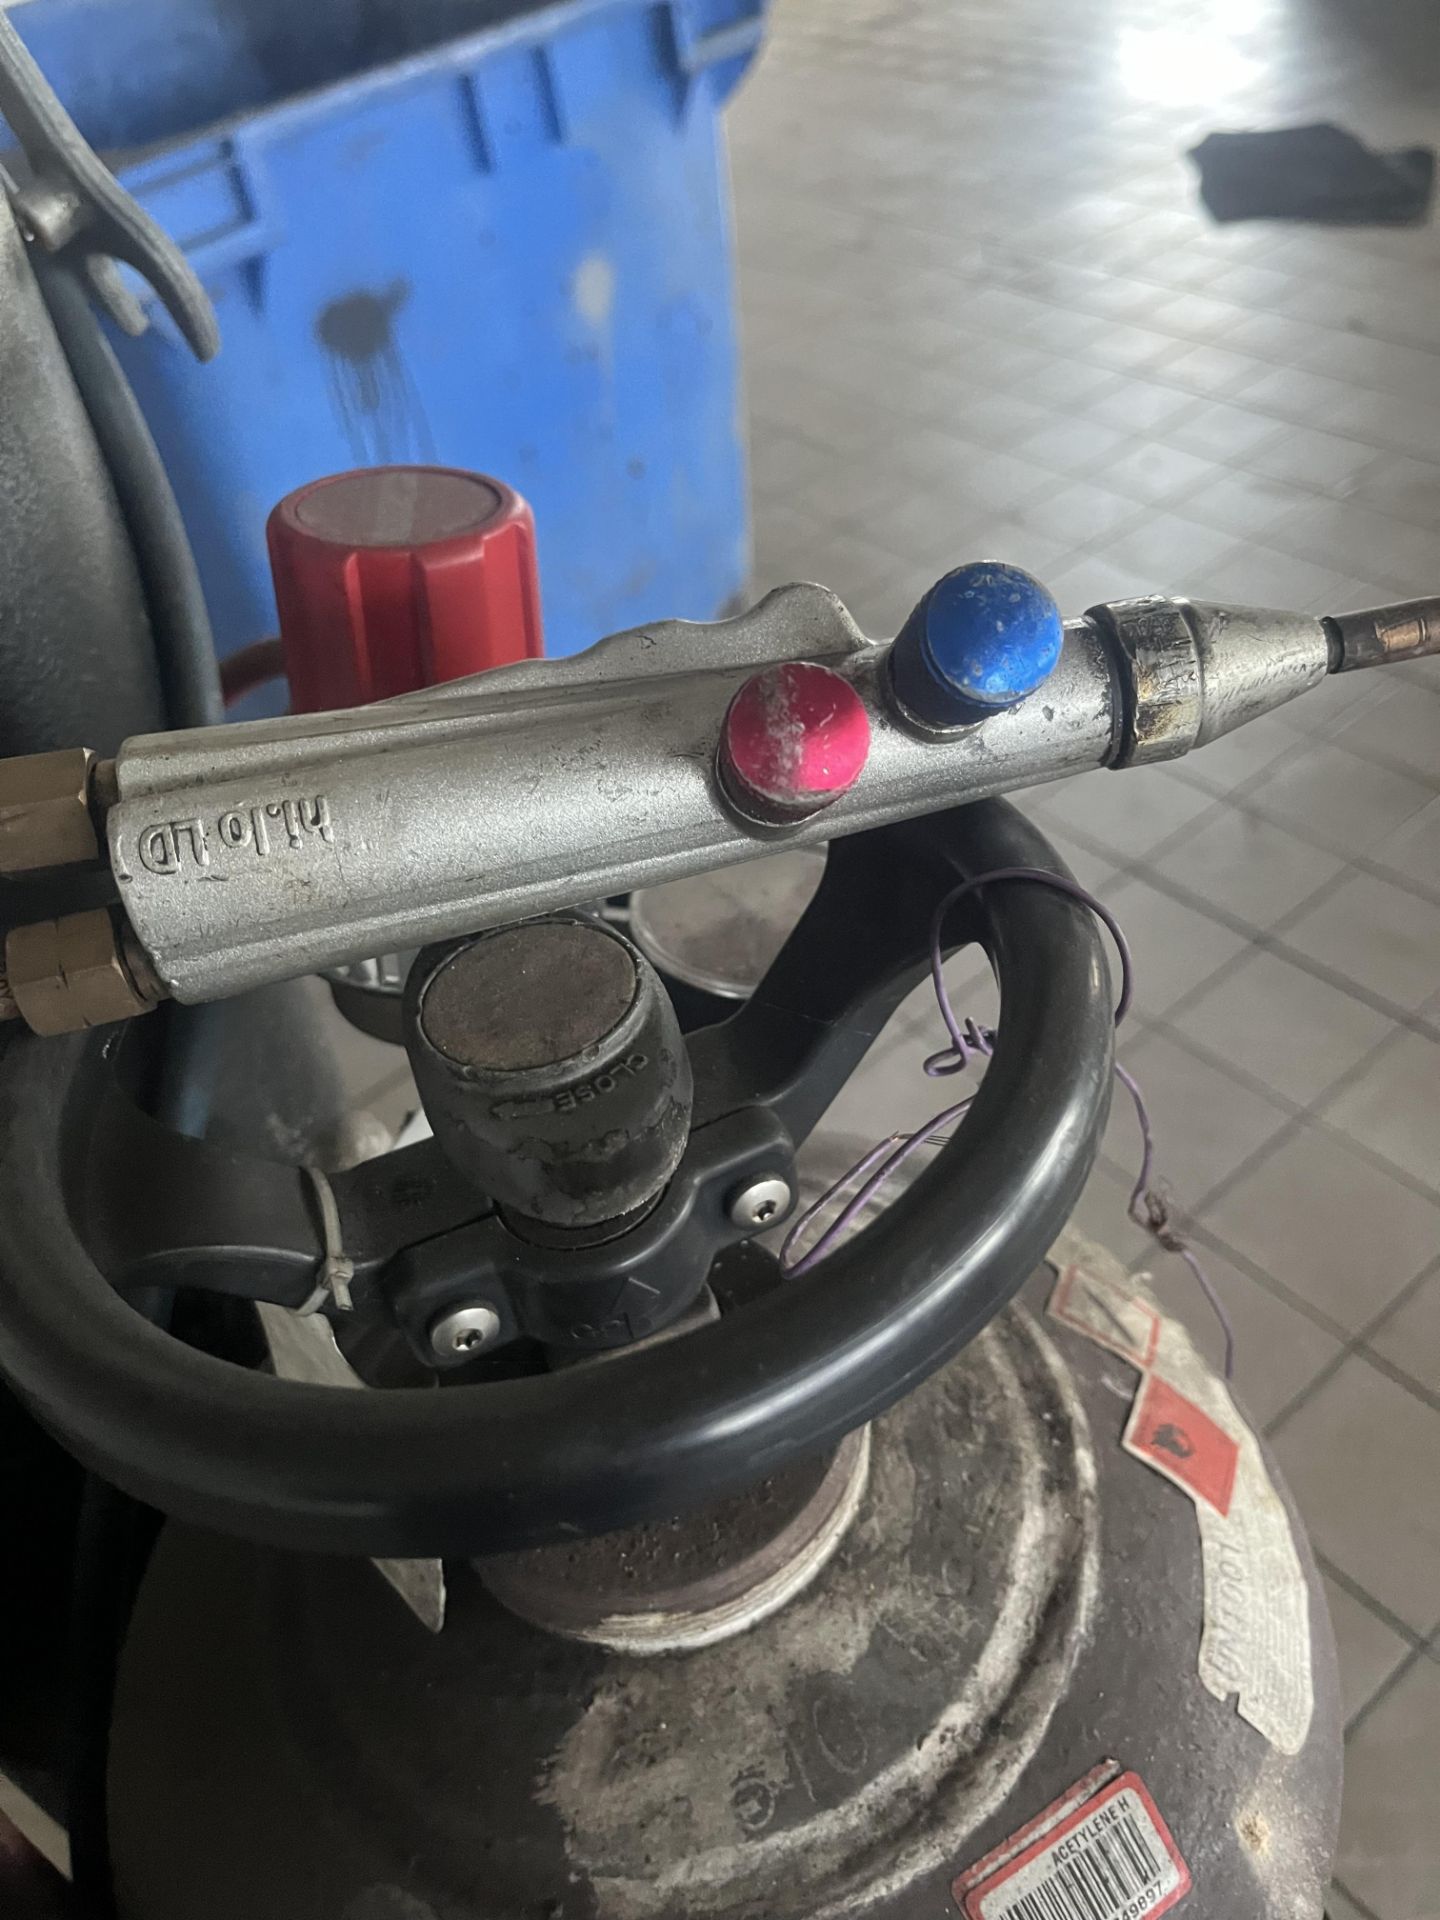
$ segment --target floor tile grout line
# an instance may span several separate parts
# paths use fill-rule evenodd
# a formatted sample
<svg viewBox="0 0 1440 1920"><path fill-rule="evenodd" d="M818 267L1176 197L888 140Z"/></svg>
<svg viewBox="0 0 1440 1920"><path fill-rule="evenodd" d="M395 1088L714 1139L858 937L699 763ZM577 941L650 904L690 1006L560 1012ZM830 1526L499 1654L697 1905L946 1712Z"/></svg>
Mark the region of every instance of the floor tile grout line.
<svg viewBox="0 0 1440 1920"><path fill-rule="evenodd" d="M1328 1361L1263 1423L1263 1435L1268 1440L1277 1437L1287 1422L1334 1379L1351 1355L1350 1347L1342 1345Z"/></svg>
<svg viewBox="0 0 1440 1920"><path fill-rule="evenodd" d="M1118 878L1139 878L1183 905L1247 940L1247 948L1219 966L1156 1017L1171 1020L1239 968L1249 956L1249 947L1272 952L1297 968L1400 1025L1440 1041L1440 1018L1430 1012L1429 1000L1413 1010L1378 994L1284 942L1283 935L1326 894L1349 878L1345 873L1323 884L1268 929L1260 929L1171 879L1161 868L1151 864L1159 847L1125 861L1106 884ZM1083 824L1067 819L1058 819L1055 827L1093 853L1115 861L1117 849L1086 830ZM1210 809L1194 821L1195 828L1212 816ZM1266 823L1284 828L1284 822L1268 819Z"/></svg>
<svg viewBox="0 0 1440 1920"><path fill-rule="evenodd" d="M1262 404L1245 402L1243 395L1211 395L1164 377L1169 361L1179 359L1194 348L1215 345L1257 362L1267 371L1286 370L1294 363L1247 348L1225 348L1223 336L1212 338L1189 332L1176 332L1152 315L1142 329L1172 339L1180 350L1172 354L1162 355L1157 362L1135 369L1111 369L1122 379L1140 379L1203 402L1209 398L1217 398L1252 414L1275 421L1278 429L1292 432L1306 429L1307 421L1276 412ZM1318 430L1373 450L1377 458L1420 457L1390 445L1380 445L1342 429L1321 426ZM1362 379L1352 376L1341 379L1321 373L1316 377L1335 380L1337 385L1384 400L1400 397L1394 389L1372 386ZM1178 299L1185 294L1161 282L1149 282L1137 275L1103 270L1097 271L1097 282L1118 279L1136 279L1141 285L1153 285ZM1006 344L1010 337L1000 326L988 327L983 320L971 317L964 323L980 337ZM1420 353L1440 361L1440 355L1432 348L1415 346L1413 342L1376 335L1376 339L1383 344ZM958 268L953 271L941 263L935 263L933 270L967 288L969 284L967 275ZM1075 359L1081 364L1108 364L1098 360L1082 346L1060 357ZM921 227L913 230L927 238L950 238L938 228ZM1404 526L1414 524L1379 507L1371 509ZM1272 310L1264 305L1245 309L1250 315L1262 315ZM1059 301L1042 301L1035 304L1063 311ZM1041 265L1042 255L1025 255L1022 247L1019 255ZM1346 337L1344 328L1327 329L1340 338ZM1138 323L1119 321L1116 325L1129 325ZM1079 311L1088 312L1081 301ZM1300 372L1312 371L1301 366Z"/></svg>
<svg viewBox="0 0 1440 1920"><path fill-rule="evenodd" d="M1431 1388L1381 1353L1375 1350L1367 1339L1356 1346L1355 1352L1396 1385L1409 1392L1415 1398L1440 1414L1440 1391ZM1398 1297L1385 1314L1387 1319L1410 1301Z"/></svg>
<svg viewBox="0 0 1440 1920"><path fill-rule="evenodd" d="M1279 1148L1301 1135L1314 1118L1314 1101L1308 1104L1291 1107L1279 1127L1236 1166L1229 1174L1223 1176L1194 1201L1192 1211L1197 1217L1220 1202L1241 1180L1262 1167ZM1343 1075L1337 1077L1316 1099L1328 1099L1351 1077L1369 1064L1371 1055L1367 1054ZM1224 1056L1217 1055L1213 1063L1220 1070ZM1435 1200L1437 1196L1424 1192L1424 1197ZM1378 1052L1385 1042L1381 1041L1372 1052ZM1385 1171L1392 1171L1387 1161L1382 1165Z"/></svg>
<svg viewBox="0 0 1440 1920"><path fill-rule="evenodd" d="M1091 270L1096 284L1117 279L1131 281L1169 295L1184 295L1172 283L1147 276L1143 270L1144 260L1137 262L1137 271L1118 271L1099 268ZM1317 309L1315 316L1300 323L1342 339L1354 338L1352 331L1342 324L1329 324L1322 310ZM1411 341L1371 332L1368 337L1380 344L1407 349L1432 357L1440 357L1434 347L1415 347ZM1232 305L1253 315L1266 315L1275 311L1272 304L1226 300L1226 304ZM1266 353L1247 348L1242 350L1246 356L1284 369L1295 363L1285 358L1273 359ZM1351 377L1341 382L1362 391L1387 395L1391 390L1370 388L1363 380ZM1284 269L1272 269L1294 283L1297 294L1305 286L1303 278ZM1043 256L1026 253L1023 244L1017 250L1019 257L1041 263ZM919 229L936 238L949 238L942 229ZM1153 324L1151 331L1170 332L1161 324ZM1203 338L1197 344L1207 344Z"/></svg>
<svg viewBox="0 0 1440 1920"><path fill-rule="evenodd" d="M1388 881L1399 890L1440 904L1440 887L1431 889L1365 854L1353 851L1306 830L1284 815L1257 802L1256 797L1273 775L1300 761L1315 745L1335 746L1353 758L1431 789L1431 798L1395 824L1394 833L1413 822L1440 794L1440 786L1408 770L1383 762L1352 747L1346 747L1329 731L1310 735L1297 735L1295 746L1283 750L1274 760L1235 783L1225 794L1215 796L1239 812L1251 816L1314 849ZM1214 791L1202 786L1196 769L1189 769L1183 756L1173 773L1197 791ZM1181 828L1160 844L1167 850L1181 846Z"/></svg>
<svg viewBox="0 0 1440 1920"><path fill-rule="evenodd" d="M1440 906L1440 886L1433 887L1402 874L1367 855L1355 854L1347 857L1352 866L1371 877L1387 882L1401 892L1432 905ZM1418 815L1412 815L1409 819L1400 823L1400 827L1409 826ZM1258 809L1254 809L1257 818L1266 818ZM1321 847L1322 852L1333 850ZM1278 824L1268 820L1266 824ZM1319 843L1305 842L1314 846Z"/></svg>
<svg viewBox="0 0 1440 1920"><path fill-rule="evenodd" d="M1353 1894L1347 1884L1334 1877L1332 1884L1355 1910L1362 1920L1384 1920L1379 1913Z"/></svg>
<svg viewBox="0 0 1440 1920"><path fill-rule="evenodd" d="M1193 1209L1181 1209L1183 1226L1187 1232L1210 1235L1229 1259L1234 1251L1204 1218L1244 1180L1259 1171L1282 1149L1319 1121L1318 1107L1368 1071L1373 1059L1395 1037L1387 1036L1305 1106L1295 1108L1279 1129L1193 1203ZM1358 1346L1433 1273L1440 1269L1440 1255L1425 1265L1377 1315L1353 1336L1348 1329L1341 1329L1343 1339ZM1391 1163L1366 1148L1360 1157L1435 1206L1438 1195ZM1396 1384L1411 1386L1422 1400L1432 1401L1431 1391L1403 1376ZM1274 1276L1266 1274L1272 1286L1288 1294L1292 1291ZM1348 1136L1339 1136L1339 1144L1354 1148ZM1257 1274L1267 1271L1252 1262ZM1324 1129L1334 1138L1334 1129Z"/></svg>
<svg viewBox="0 0 1440 1920"><path fill-rule="evenodd" d="M1283 1304L1290 1306L1343 1346L1353 1337L1349 1330L1231 1244L1201 1221L1186 1221L1186 1237L1189 1242L1222 1258Z"/></svg>
<svg viewBox="0 0 1440 1920"><path fill-rule="evenodd" d="M1195 347L1216 346L1258 363L1264 371L1289 370L1296 363L1248 346L1238 348L1227 346L1225 334L1200 335L1193 332L1179 333L1166 326L1162 316L1150 315L1143 323L1121 322L1142 325L1145 330L1180 341L1185 352ZM1299 372L1316 372L1321 379L1330 379L1354 392L1370 394L1383 401L1400 397L1395 389L1374 386L1359 376L1339 377L1300 365ZM1243 393L1217 395L1224 402L1277 421L1280 426L1295 430L1306 423L1260 404L1244 402ZM1163 356L1151 366L1141 370L1143 378L1172 391L1191 393L1195 390L1165 375L1172 361L1185 357L1183 353ZM1342 428L1322 428L1318 429L1374 451L1377 457L1396 454L1398 450ZM1140 285L1150 285L1179 299L1185 294L1162 282L1145 280L1141 275L1100 271L1096 281L1133 280ZM1379 343L1440 360L1434 347L1416 347L1412 342L1375 335ZM1271 307L1232 302L1251 319L1271 312ZM1344 328L1323 329L1342 339L1347 337ZM1090 313L1082 298L1076 302L1082 312ZM1069 357L1078 357L1084 352L1082 347Z"/></svg>
<svg viewBox="0 0 1440 1920"><path fill-rule="evenodd" d="M1184 1030L1171 1024L1168 1016L1160 1016L1153 1023L1154 1028L1178 1048L1188 1053L1200 1063L1227 1074L1242 1088L1268 1099L1292 1119L1303 1118L1307 1110L1306 1105L1294 1099L1225 1054L1211 1049Z"/></svg>
<svg viewBox="0 0 1440 1920"><path fill-rule="evenodd" d="M1343 873L1317 885L1295 908L1289 910L1268 928L1249 921L1221 903L1212 901L1174 878L1163 865L1151 864L1156 853L1163 852L1163 848L1139 857L1135 873L1178 902L1257 944L1276 937L1278 928L1286 930L1344 882L1347 876ZM1197 829L1211 816L1197 816ZM1169 847L1169 851L1180 852L1181 846Z"/></svg>
<svg viewBox="0 0 1440 1920"><path fill-rule="evenodd" d="M1300 1389L1266 1426L1267 1436L1275 1433L1337 1373L1345 1362L1353 1358L1361 1358L1394 1379L1387 1367L1379 1365L1369 1343L1387 1320L1407 1306L1440 1269L1440 1257L1426 1266L1408 1282L1354 1334L1345 1336L1341 1349L1310 1383ZM1435 1405L1438 1397L1426 1391L1415 1391L1415 1384L1406 1379L1396 1379L1394 1383L1409 1391L1424 1404Z"/></svg>
<svg viewBox="0 0 1440 1920"><path fill-rule="evenodd" d="M1410 1170L1338 1126L1321 1110L1307 1114L1308 1124L1331 1139L1335 1143L1354 1153L1377 1171L1385 1173L1419 1197L1440 1205L1440 1183L1431 1186ZM1393 1034L1386 1037L1361 1064L1367 1068L1375 1063L1377 1057L1396 1044L1403 1035ZM1327 1099L1347 1089L1338 1079L1327 1094Z"/></svg>
<svg viewBox="0 0 1440 1920"><path fill-rule="evenodd" d="M1347 1327L1273 1274L1201 1220L1186 1221L1186 1237L1193 1245L1223 1258L1273 1297L1292 1308L1325 1333L1344 1350L1335 1360L1348 1357L1376 1332L1384 1319L1405 1305L1440 1268L1440 1260L1430 1262L1408 1278L1357 1330Z"/></svg>
<svg viewBox="0 0 1440 1920"><path fill-rule="evenodd" d="M1302 480L1271 475L1247 465L1245 457L1223 460L1195 454L1215 471L1153 496L1130 491L1123 478L1106 478L1108 470L1102 461L1097 471L1065 469L1037 454L1025 454L1022 442L1012 447L1006 444L986 449L997 454L1011 452L1047 473L1062 485L1081 484L1102 485L1121 497L1135 502L1144 511L1106 531L1101 547L1140 529L1156 512L1169 512L1185 519L1191 502L1224 475L1270 481L1293 494L1296 508L1310 501L1344 506L1354 496L1306 485ZM1251 539L1224 526L1216 527L1196 515L1196 523L1228 537L1233 549L1271 551L1288 559L1323 568L1329 565L1314 546L1285 537L1284 524L1289 505L1283 513ZM1166 429L1177 422L1163 422L1152 429L1126 435L1114 452L1115 456L1136 445L1170 446ZM812 372L807 376L836 396L857 403L865 398L863 386L829 378L822 372ZM1284 419L1232 398L1223 403L1276 422L1276 443L1281 435L1305 430L1302 423ZM959 413L928 422L957 440L984 447L986 443L966 435ZM1375 502L1359 502L1365 511L1408 531L1425 531L1414 522L1404 520ZM1376 448L1376 459L1367 465L1366 471L1383 460L1410 457L1396 449ZM1037 487L1015 506L1039 502L1044 489ZM1071 409L1048 409L1064 420L1080 417ZM1206 397L1172 385L1171 391L1186 392L1199 405ZM1269 438L1249 452L1262 453L1271 443ZM1036 532L1046 532L1043 520L1036 525ZM1080 364L1097 364L1093 358ZM1190 451L1178 445L1177 452Z"/></svg>
<svg viewBox="0 0 1440 1920"><path fill-rule="evenodd" d="M1335 732L1326 735L1326 742L1386 772L1394 774L1430 789L1434 797L1440 798L1440 776L1409 761L1388 755L1369 745L1347 742L1343 737L1349 725L1363 717L1365 712L1363 707L1359 713L1349 716ZM1389 686L1414 684L1393 679L1382 684ZM1436 695L1434 704L1440 719L1440 695ZM1422 695L1430 690L1423 685L1418 689Z"/></svg>
<svg viewBox="0 0 1440 1920"><path fill-rule="evenodd" d="M1361 1080L1379 1058L1400 1037L1395 1032L1385 1035L1350 1067L1339 1074L1293 1116L1303 1125L1316 1126L1356 1152L1377 1170L1385 1172L1420 1197L1436 1203L1440 1195L1416 1176L1377 1153L1365 1143L1354 1141L1325 1120L1324 1111L1336 1098Z"/></svg>
<svg viewBox="0 0 1440 1920"><path fill-rule="evenodd" d="M1348 1742L1385 1700L1424 1662L1429 1658L1422 1644L1411 1649L1388 1676L1382 1681L1371 1696L1344 1724L1344 1738Z"/></svg>
<svg viewBox="0 0 1440 1920"><path fill-rule="evenodd" d="M1380 760L1356 748L1343 746L1334 735L1347 721L1343 713L1315 734L1297 734L1295 744L1221 793L1204 784L1199 772L1188 767L1188 756L1183 756L1172 766L1163 762L1164 768L1195 791L1205 791L1216 805L1227 805L1323 853L1430 904L1440 906L1440 886L1429 887L1373 859L1370 855L1351 852L1339 844L1306 832L1284 816L1255 803L1252 797L1273 775L1294 762L1317 743L1340 746L1341 750L1386 772L1396 773L1421 785L1433 787L1435 799L1440 799L1440 784L1410 769ZM1160 854L1179 850L1213 813L1213 808L1193 818L1132 859L1152 861ZM1083 822L1073 826L1063 820L1056 823L1092 849L1114 858L1116 850L1084 831ZM1428 801L1397 823L1394 832L1410 824L1432 802Z"/></svg>
<svg viewBox="0 0 1440 1920"><path fill-rule="evenodd" d="M1287 751L1281 763L1261 770L1236 786L1226 798L1235 809L1289 834L1298 841L1392 884L1398 890L1434 904L1440 904L1440 888L1431 888L1373 859L1372 855L1350 851L1338 843L1306 830L1290 818L1257 802L1254 796L1274 772L1296 760L1313 744L1339 745L1330 735L1318 735L1309 740L1302 739L1294 750ZM1411 824L1440 794L1438 787L1431 798L1395 824L1395 832ZM1368 757L1349 748L1340 749L1365 762ZM1397 771L1378 762L1369 761L1384 771Z"/></svg>
<svg viewBox="0 0 1440 1920"><path fill-rule="evenodd" d="M1215 482L1212 474L1157 497L1140 497L1127 491L1123 482L1106 482L1103 461L1098 472L1067 470L1039 456L1026 455L1022 442L991 447L965 434L959 417L943 416L938 422L916 412L914 424L930 426L964 444L973 444L997 455L1011 453L1053 477L1065 487L1073 484L1108 485L1108 490L1137 503L1136 515L1108 530L1099 545L1106 546L1139 530L1158 512L1174 512L1183 517L1187 502ZM1280 521L1261 530L1259 537L1248 539L1242 534L1231 535L1231 545L1243 549L1262 548L1311 565L1326 566L1327 562L1316 557L1315 551L1274 537L1283 527L1283 514ZM827 374L823 369L806 368L805 377L835 396L855 404L864 404L869 397L863 384ZM1306 486L1303 482L1277 479L1276 484L1288 487L1297 494L1296 505L1313 500L1343 505L1351 496ZM1232 398L1224 398L1222 404L1233 405L1258 417L1275 421L1274 441L1277 445L1281 434L1305 430L1302 424ZM1149 444L1169 446L1164 429L1177 422L1163 423L1155 429L1125 435L1115 453L1121 453L1126 446ZM1218 472L1262 479L1274 478L1239 461L1212 459L1197 455ZM1412 523L1389 513L1379 505L1363 502L1364 510L1406 529L1425 531ZM1023 517L1018 510L1040 499L1045 488L1038 486L1013 504L1006 517ZM1205 404L1207 396L1156 378L1153 384L1166 385L1171 391L1187 393L1196 406ZM1393 448L1376 447L1375 456L1365 470L1382 460L1411 457ZM830 523L838 530L865 524L863 510ZM1084 414L1083 406L1079 412L1074 409L1046 408L1062 420L1079 420ZM914 371L923 377L927 366L906 356ZM904 434L883 442L887 449L901 445ZM980 328L981 336L1008 345L1003 335L987 334ZM1104 364L1082 354L1076 357L1080 364ZM1272 443L1269 438L1248 452L1260 453ZM879 457L879 444L867 450L871 458ZM1044 524L1037 524L1035 532L1045 533ZM1211 530L1230 535L1230 529L1218 528ZM1148 381L1152 375L1148 369L1140 376ZM1334 434L1335 438L1352 438L1343 434ZM1122 380L1133 376L1120 373ZM1204 344L1189 340L1188 345Z"/></svg>
<svg viewBox="0 0 1440 1920"><path fill-rule="evenodd" d="M1263 1170L1276 1154L1303 1134L1307 1117L1300 1113L1289 1116L1276 1131L1227 1175L1216 1181L1207 1194L1195 1202L1192 1213L1183 1213L1182 1224L1187 1227L1202 1224L1202 1216L1212 1208L1220 1204L1242 1181Z"/></svg>
<svg viewBox="0 0 1440 1920"><path fill-rule="evenodd" d="M1076 484L1104 485L1103 480L1084 473L1068 472L1040 459L1030 459L1004 440L998 447L964 433L961 416L945 414L936 419L919 412L909 417L911 429L927 427L961 444L998 457L1012 452L1058 485L1050 491ZM1106 534L1104 543L1137 529L1158 511L1168 510L1168 503L1137 498L1116 485L1106 490L1134 504L1135 512ZM868 404L871 398L863 386L831 377L822 369L807 368L804 377L833 397L855 404ZM867 515L865 508L822 523L840 532L864 526L873 515L873 507ZM1017 518L1024 507L1039 499L1047 489L1043 480L1000 513L1003 518ZM884 438L884 450L899 449L907 437L903 430L892 439ZM865 447L865 458L880 462L881 442ZM1146 440L1146 435L1125 435L1121 447ZM785 431L804 437L802 429L787 427ZM1044 526L1036 524L1035 533L1045 533Z"/></svg>
<svg viewBox="0 0 1440 1920"><path fill-rule="evenodd" d="M1386 866L1361 849L1351 849L1339 841L1333 841L1263 802L1263 784L1311 747L1331 747L1385 774L1399 774L1413 785L1426 788L1428 797L1389 830L1398 834L1440 797L1440 788L1410 768L1398 768L1346 745L1329 732L1300 737L1297 751L1288 751L1282 761L1240 781L1229 798L1242 814L1250 814L1318 850L1354 864L1370 859L1380 875L1407 893L1419 893L1424 900L1439 896L1428 892L1424 883Z"/></svg>
<svg viewBox="0 0 1440 1920"><path fill-rule="evenodd" d="M1320 1549L1312 1549L1317 1566L1325 1576L1404 1642L1409 1651L1422 1651L1426 1643L1426 1636L1413 1628L1353 1576Z"/></svg>
<svg viewBox="0 0 1440 1920"><path fill-rule="evenodd" d="M1145 272L1150 262L1142 257L1117 268L1070 262L1070 253L1090 243L1086 237L1060 255L1075 280L1089 280L1092 290L1120 280L1151 289L1168 299L1182 298L1190 290ZM954 230L931 220L896 220L895 230L920 241L950 243L956 240ZM1417 342L1414 336L1395 336L1375 331L1371 322L1366 335L1377 344L1428 357L1440 357L1440 350L1427 341ZM1014 244L1014 259L1030 271L1053 268L1057 255L1052 251L1037 250L1033 243L1027 246L1023 234ZM1323 310L1308 311L1303 319L1295 323L1342 340L1353 338L1353 330L1342 324L1329 322ZM941 261L934 261L931 270L969 291L974 273L968 262L960 261L952 267ZM1225 298L1225 302L1250 317L1263 316L1276 312L1273 301L1238 300ZM1238 351L1268 367L1284 369L1294 364L1292 360L1247 347ZM1373 387L1360 376L1341 377L1339 384L1382 397L1391 397L1393 389ZM1164 325L1151 323L1145 330L1175 338L1189 345L1206 344L1205 336L1175 333ZM1307 283L1304 276L1282 267L1269 269L1291 283L1291 297L1298 297ZM1111 193L1108 197L1133 209L1137 220L1153 210L1149 202ZM870 37L858 34L844 43L860 57L874 44ZM1090 312L1078 287L1074 289L1073 303L1083 312ZM804 205L809 190L799 189L793 196L799 205ZM1035 304L1059 308L1064 303L1050 299ZM792 53L797 42L787 36L783 46ZM1014 273L1009 282L1019 286L1024 276ZM1287 319L1296 320L1282 308L1280 312ZM1243 260L1232 262L1239 267L1247 263ZM832 47L836 42L827 39L824 44ZM869 212L866 217L873 220L876 214ZM1115 229L1119 231L1126 222L1120 222Z"/></svg>
<svg viewBox="0 0 1440 1920"><path fill-rule="evenodd" d="M1243 1068L1225 1054L1213 1052L1183 1030L1173 1027L1162 1017L1153 1021L1151 1027L1199 1062L1226 1075L1238 1085L1282 1109L1290 1121L1299 1121L1320 1131L1377 1170L1393 1178L1420 1197L1440 1205L1440 1184L1432 1187L1409 1170L1336 1125L1323 1109L1403 1038L1406 1029L1397 1024L1397 1030L1382 1036L1353 1066L1327 1084L1311 1103L1301 1104ZM1222 1196L1212 1189L1194 1201L1192 1212L1198 1213ZM1162 1144L1157 1140L1157 1159ZM1267 1140L1256 1153L1271 1143Z"/></svg>
<svg viewBox="0 0 1440 1920"><path fill-rule="evenodd" d="M1379 994L1285 943L1282 930L1254 936L1253 944L1262 951L1270 953L1338 992L1366 1006L1372 1011L1402 1027L1420 1032L1432 1038L1440 1037L1440 1027L1426 1009L1428 1003L1413 1009Z"/></svg>

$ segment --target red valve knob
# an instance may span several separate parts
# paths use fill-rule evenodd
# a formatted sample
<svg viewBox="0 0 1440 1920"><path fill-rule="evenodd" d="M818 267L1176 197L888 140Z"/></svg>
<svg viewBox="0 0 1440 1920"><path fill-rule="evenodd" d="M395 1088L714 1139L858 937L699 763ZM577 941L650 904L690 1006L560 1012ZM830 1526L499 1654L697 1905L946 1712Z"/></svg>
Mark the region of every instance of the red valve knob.
<svg viewBox="0 0 1440 1920"><path fill-rule="evenodd" d="M859 694L842 675L814 662L793 662L766 668L750 677L735 696L724 718L717 760L718 780L734 807L747 818L776 825L802 821L841 797L856 784L867 762L871 739L868 715Z"/></svg>
<svg viewBox="0 0 1440 1920"><path fill-rule="evenodd" d="M328 710L397 695L543 653L533 519L525 501L496 479L457 469L421 465L356 470L316 481L284 497L270 514L267 535L293 712Z"/></svg>

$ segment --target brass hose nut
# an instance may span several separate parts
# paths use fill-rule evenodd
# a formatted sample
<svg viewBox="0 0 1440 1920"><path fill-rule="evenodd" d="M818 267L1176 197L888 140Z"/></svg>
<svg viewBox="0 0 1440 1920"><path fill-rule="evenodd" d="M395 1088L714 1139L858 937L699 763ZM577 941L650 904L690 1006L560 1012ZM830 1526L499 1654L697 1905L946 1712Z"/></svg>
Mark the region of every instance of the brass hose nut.
<svg viewBox="0 0 1440 1920"><path fill-rule="evenodd" d="M36 1034L51 1035L107 1024L148 1012L164 992L134 948L125 923L108 909L98 908L18 927L9 932L5 948L5 978L8 994L19 1014Z"/></svg>
<svg viewBox="0 0 1440 1920"><path fill-rule="evenodd" d="M72 748L0 760L0 874L9 875L97 861L103 847L92 806L100 803L93 791L96 758L88 748Z"/></svg>

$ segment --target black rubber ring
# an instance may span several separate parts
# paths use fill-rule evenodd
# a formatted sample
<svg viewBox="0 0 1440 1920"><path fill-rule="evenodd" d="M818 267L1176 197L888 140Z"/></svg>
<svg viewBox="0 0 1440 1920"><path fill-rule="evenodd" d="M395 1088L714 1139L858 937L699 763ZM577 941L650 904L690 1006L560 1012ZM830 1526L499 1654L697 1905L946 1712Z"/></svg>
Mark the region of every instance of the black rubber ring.
<svg viewBox="0 0 1440 1920"><path fill-rule="evenodd" d="M134 1495L180 1517L278 1546L379 1555L472 1554L535 1545L657 1517L744 1486L795 1456L831 1443L908 1392L977 1334L1023 1283L1065 1223L1090 1171L1108 1110L1113 1042L1110 978L1098 930L1082 905L1042 886L1015 884L992 889L982 903L1002 999L999 1040L975 1102L948 1145L876 1222L805 1276L711 1327L592 1367L469 1388L339 1392L247 1371L186 1347L145 1322L115 1294L86 1253L69 1216L59 1174L66 1129L86 1125L75 1098L87 1049L105 1045L103 1034L61 1041L15 1036L0 1060L0 1371L74 1454ZM894 838L897 861L922 840L929 860L939 839L956 876L1019 864L1066 870L1040 834L1002 801L883 831Z"/></svg>

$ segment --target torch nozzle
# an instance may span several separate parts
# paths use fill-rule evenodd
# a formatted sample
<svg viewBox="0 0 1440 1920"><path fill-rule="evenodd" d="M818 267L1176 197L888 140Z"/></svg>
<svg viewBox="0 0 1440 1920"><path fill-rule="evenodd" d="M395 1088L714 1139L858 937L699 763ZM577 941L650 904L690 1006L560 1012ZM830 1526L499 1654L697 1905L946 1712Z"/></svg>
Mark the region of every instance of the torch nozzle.
<svg viewBox="0 0 1440 1920"><path fill-rule="evenodd" d="M1343 672L1440 654L1440 596L1431 596L1374 609L1327 617L1323 621L1330 647L1330 672Z"/></svg>

